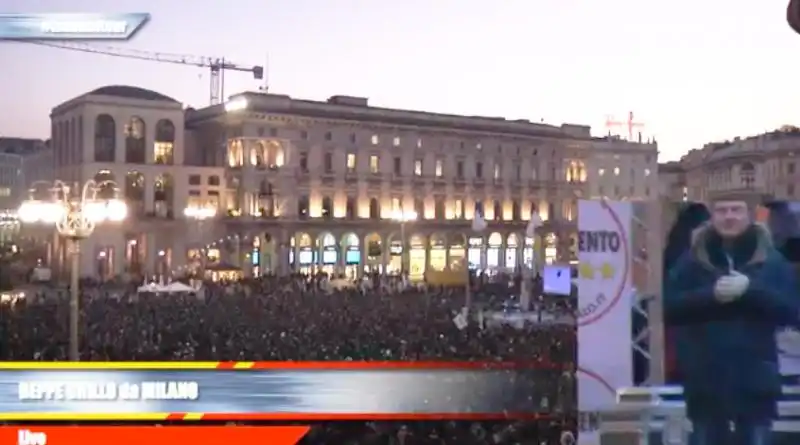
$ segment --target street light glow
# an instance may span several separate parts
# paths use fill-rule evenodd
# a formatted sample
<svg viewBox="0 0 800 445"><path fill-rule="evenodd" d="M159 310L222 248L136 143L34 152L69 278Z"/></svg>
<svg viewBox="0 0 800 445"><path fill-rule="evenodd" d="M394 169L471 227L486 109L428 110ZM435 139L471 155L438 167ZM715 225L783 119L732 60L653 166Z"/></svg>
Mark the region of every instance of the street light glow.
<svg viewBox="0 0 800 445"><path fill-rule="evenodd" d="M184 209L184 214L187 218L198 219L207 219L212 218L216 216L217 212L216 208L210 207L188 207Z"/></svg>
<svg viewBox="0 0 800 445"><path fill-rule="evenodd" d="M123 200L117 199L111 199L106 204L106 220L113 222L120 222L127 218L128 214L128 209L127 205Z"/></svg>
<svg viewBox="0 0 800 445"><path fill-rule="evenodd" d="M416 221L419 215L414 211L402 211L398 210L398 211L393 212L392 217L393 220L401 222Z"/></svg>
<svg viewBox="0 0 800 445"><path fill-rule="evenodd" d="M67 207L67 203L59 202L37 201L24 201L18 210L18 216L21 221L27 223L34 223L55 224L64 219L70 211ZM83 202L77 212L87 221L95 224L107 221L112 222L118 222L124 220L127 216L127 206L123 201L116 199L105 201L98 200Z"/></svg>
<svg viewBox="0 0 800 445"><path fill-rule="evenodd" d="M54 224L65 216L67 210L63 203L43 201L25 201L20 206L17 213L19 220L25 223L37 223Z"/></svg>

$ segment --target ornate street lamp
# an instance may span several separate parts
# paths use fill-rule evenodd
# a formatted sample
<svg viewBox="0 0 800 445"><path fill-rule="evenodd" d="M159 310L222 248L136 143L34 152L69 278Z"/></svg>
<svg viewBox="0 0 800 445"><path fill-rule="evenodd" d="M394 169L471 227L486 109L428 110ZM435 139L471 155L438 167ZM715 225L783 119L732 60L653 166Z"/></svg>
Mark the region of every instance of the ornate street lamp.
<svg viewBox="0 0 800 445"><path fill-rule="evenodd" d="M96 226L104 222L122 222L127 216L127 204L118 198L118 191L113 181L87 181L82 188L72 187L57 179L49 189L49 199L31 199L23 202L18 210L18 218L24 223L42 223L55 226L57 233L70 241L71 266L69 338L69 358L73 361L80 361L79 344L79 314L80 240L90 237ZM113 197L101 196L102 192L113 190Z"/></svg>

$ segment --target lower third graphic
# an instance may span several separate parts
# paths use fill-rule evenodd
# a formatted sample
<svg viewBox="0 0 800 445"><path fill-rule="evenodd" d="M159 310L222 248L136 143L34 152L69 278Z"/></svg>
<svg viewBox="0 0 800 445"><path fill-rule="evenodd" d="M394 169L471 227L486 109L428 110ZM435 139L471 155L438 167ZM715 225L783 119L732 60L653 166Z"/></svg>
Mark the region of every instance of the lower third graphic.
<svg viewBox="0 0 800 445"><path fill-rule="evenodd" d="M56 13L58 14L0 14L0 40L129 40L150 19L150 15L146 13L83 14Z"/></svg>

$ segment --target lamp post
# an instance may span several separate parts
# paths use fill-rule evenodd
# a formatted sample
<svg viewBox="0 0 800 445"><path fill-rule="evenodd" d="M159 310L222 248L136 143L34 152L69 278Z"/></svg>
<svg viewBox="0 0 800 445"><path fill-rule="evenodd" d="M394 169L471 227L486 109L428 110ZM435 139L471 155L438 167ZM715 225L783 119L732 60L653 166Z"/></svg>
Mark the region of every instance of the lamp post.
<svg viewBox="0 0 800 445"><path fill-rule="evenodd" d="M71 268L70 277L69 350L69 360L80 361L79 344L79 325L80 309L79 305L80 253L80 241L90 236L98 224L105 222L119 222L127 218L127 206L124 201L117 198L118 194L113 180L98 182L90 179L81 187L72 187L57 179L49 189L50 194L49 199L42 200L33 198L23 202L18 210L19 219L24 223L41 223L54 225L58 234L70 241ZM102 197L99 193L106 190L114 190L114 198Z"/></svg>
<svg viewBox="0 0 800 445"><path fill-rule="evenodd" d="M467 314L471 311L473 303L472 302L472 289L470 281L471 278L469 258L469 236L467 239L467 255L464 262L465 266L465 276L466 280L465 287L465 311ZM476 205L475 213L472 220L470 228L471 228L472 232L479 233L487 229L488 225L484 217L481 209L479 210Z"/></svg>
<svg viewBox="0 0 800 445"><path fill-rule="evenodd" d="M520 306L523 311L529 311L530 305L532 299L534 271L538 271L537 260L537 254L536 233L537 229L542 226L542 220L536 212L532 212L529 222L526 228L526 237L533 239L531 265L523 265L522 276L522 283L520 291Z"/></svg>
<svg viewBox="0 0 800 445"><path fill-rule="evenodd" d="M214 218L217 214L217 210L215 207L207 206L188 206L183 210L184 215L187 219L196 223L197 227L196 233L198 234L198 238L202 238L199 235L202 231L203 224L206 220ZM201 261L200 266L201 267L200 276L202 277L205 272L206 257L206 253L205 249L201 249L200 252L201 256L200 261ZM202 243L196 240L196 243L200 244Z"/></svg>
<svg viewBox="0 0 800 445"><path fill-rule="evenodd" d="M402 247L401 254L401 276L405 274L406 257L407 253L405 226L407 222L416 221L419 215L414 211L406 211L398 210L393 213L392 219L400 224L401 238Z"/></svg>

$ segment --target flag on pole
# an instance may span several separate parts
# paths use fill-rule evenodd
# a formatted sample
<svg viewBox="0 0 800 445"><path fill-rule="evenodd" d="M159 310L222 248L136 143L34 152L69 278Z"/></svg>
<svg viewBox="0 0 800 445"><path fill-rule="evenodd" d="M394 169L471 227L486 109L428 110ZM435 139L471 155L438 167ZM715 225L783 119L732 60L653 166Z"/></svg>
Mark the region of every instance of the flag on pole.
<svg viewBox="0 0 800 445"><path fill-rule="evenodd" d="M534 210L531 214L529 221L526 227L526 232L525 230L526 237L533 238L537 229L542 225L542 221L538 213Z"/></svg>
<svg viewBox="0 0 800 445"><path fill-rule="evenodd" d="M479 232L484 230L487 228L487 224L484 218L483 214L483 210L476 202L474 214L471 227L472 231Z"/></svg>

